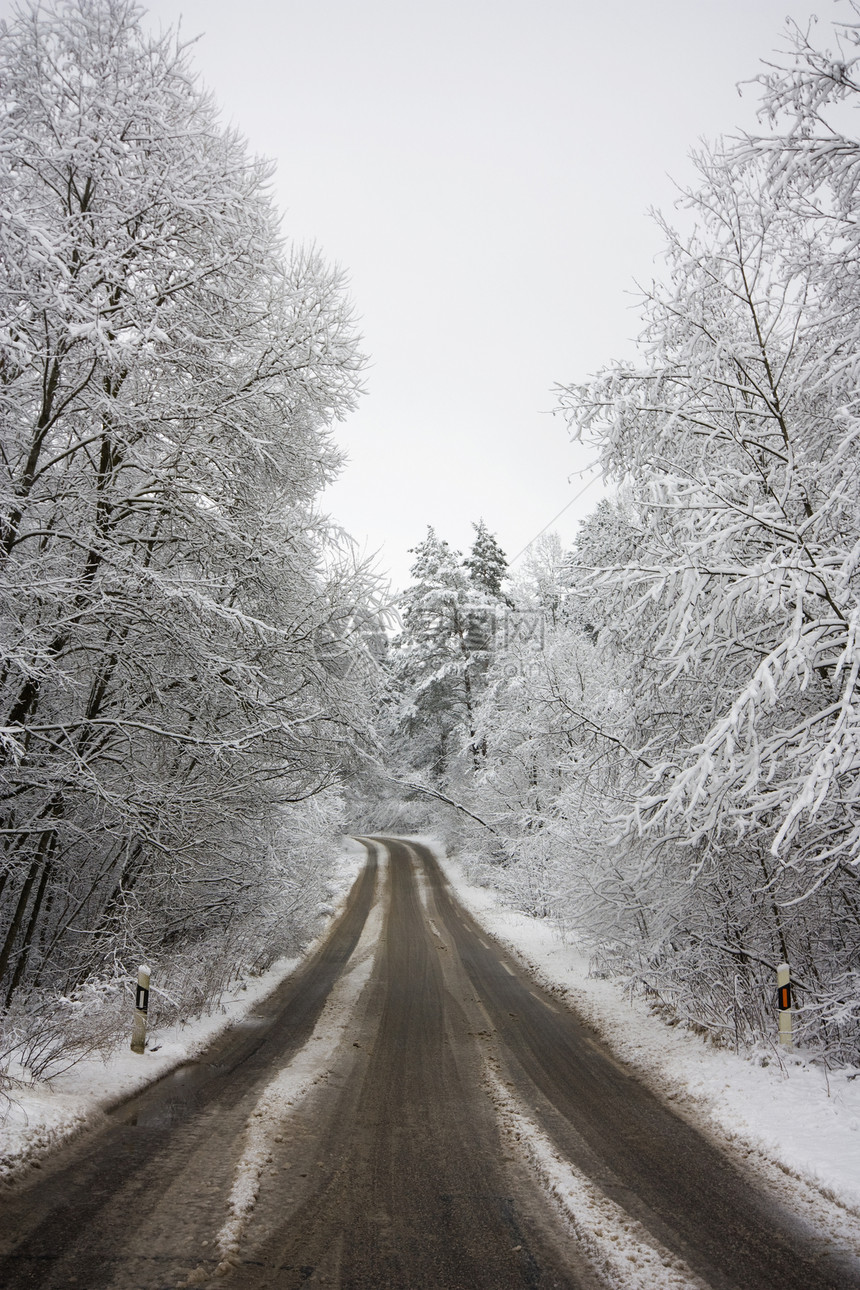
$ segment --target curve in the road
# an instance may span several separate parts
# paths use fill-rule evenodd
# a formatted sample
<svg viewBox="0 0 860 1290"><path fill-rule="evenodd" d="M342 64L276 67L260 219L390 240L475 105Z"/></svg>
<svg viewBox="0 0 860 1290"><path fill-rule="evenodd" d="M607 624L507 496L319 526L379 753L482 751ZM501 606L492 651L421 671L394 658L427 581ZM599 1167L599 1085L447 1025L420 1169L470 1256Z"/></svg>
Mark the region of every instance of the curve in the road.
<svg viewBox="0 0 860 1290"><path fill-rule="evenodd" d="M255 1276L247 1265L242 1272L242 1288L292 1290L303 1285L333 1285L358 1290L419 1290L532 1290L596 1285L579 1258L559 1251L535 1225L505 1176L492 1104L482 1086L474 1025L458 997L469 990L465 977L453 990L446 984L438 942L431 932L419 892L412 848L386 837L389 860L389 902L376 974L377 1004L372 1050L363 1070L339 1100L315 1153L324 1172L313 1190L253 1256L263 1266Z"/></svg>
<svg viewBox="0 0 860 1290"><path fill-rule="evenodd" d="M375 956L363 949L362 985L338 1048L332 1046L317 1080L263 1132L233 1265L224 1284L237 1290L288 1290L310 1285L366 1290L595 1290L606 1285L500 1126L485 1071L489 1054L522 1108L559 1153L713 1290L846 1290L860 1286L856 1265L794 1219L700 1133L657 1099L571 1011L558 1005L480 929L456 901L430 849L388 837L367 842L369 861L331 935L306 965L271 998L262 1014L228 1035L202 1060L118 1109L106 1129L57 1162L48 1179L0 1205L7 1252L0 1260L0 1284L11 1290L83 1287L93 1290L176 1290L229 1270L215 1251L249 1144L248 1130L274 1081L300 1055L312 1068L324 1007L356 968L355 947L383 927ZM384 846L389 860L378 870L375 849Z"/></svg>

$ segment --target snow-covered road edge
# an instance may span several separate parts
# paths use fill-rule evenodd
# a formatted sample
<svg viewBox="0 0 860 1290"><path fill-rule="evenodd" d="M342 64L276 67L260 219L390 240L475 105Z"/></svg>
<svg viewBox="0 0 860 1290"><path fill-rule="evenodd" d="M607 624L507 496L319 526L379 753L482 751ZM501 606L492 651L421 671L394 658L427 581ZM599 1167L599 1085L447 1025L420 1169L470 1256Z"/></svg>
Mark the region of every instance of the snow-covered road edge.
<svg viewBox="0 0 860 1290"><path fill-rule="evenodd" d="M786 1057L775 1053L767 1065L731 1052L713 1049L694 1033L670 1026L649 1012L644 999L629 999L614 982L590 978L588 958L573 945L564 943L551 924L507 908L491 890L472 884L458 860L445 857L445 847L433 836L413 838L432 848L460 902L524 967L559 998L566 1001L604 1036L616 1054L664 1099L778 1187L786 1189L786 1201L816 1222L829 1210L828 1227L856 1248L860 1233L860 1069L827 1072L798 1055Z"/></svg>
<svg viewBox="0 0 860 1290"><path fill-rule="evenodd" d="M340 979L336 982L308 1041L263 1090L246 1124L244 1147L235 1171L226 1218L215 1239L215 1245L221 1260L213 1275L224 1276L239 1262L239 1253L246 1226L257 1202L264 1170L271 1161L274 1144L283 1140L283 1131L291 1115L311 1090L327 1080L339 1046L354 1017L356 1005L370 979L381 944L383 917L381 905L377 902L371 910L360 938ZM188 1280L187 1285L200 1284L209 1273L201 1267Z"/></svg>
<svg viewBox="0 0 860 1290"><path fill-rule="evenodd" d="M277 959L265 973L236 983L223 997L217 1011L169 1028L154 1027L148 1040L158 1047L139 1056L124 1048L104 1060L99 1056L83 1060L62 1075L35 1086L16 1086L11 1091L12 1103L0 1121L0 1185L10 1185L40 1167L45 1157L83 1132L98 1126L110 1110L203 1052L209 1044L246 1017L252 1009L274 991L312 954L346 904L347 896L367 857L364 846L345 838L339 865L332 875L330 912L322 929L301 956Z"/></svg>
<svg viewBox="0 0 860 1290"><path fill-rule="evenodd" d="M485 1067L485 1081L495 1106L501 1129L510 1146L523 1160L573 1233L582 1252L606 1285L622 1290L707 1290L705 1284L683 1261L662 1245L583 1173L564 1160L534 1122L530 1119L512 1091L499 1076L489 1060Z"/></svg>

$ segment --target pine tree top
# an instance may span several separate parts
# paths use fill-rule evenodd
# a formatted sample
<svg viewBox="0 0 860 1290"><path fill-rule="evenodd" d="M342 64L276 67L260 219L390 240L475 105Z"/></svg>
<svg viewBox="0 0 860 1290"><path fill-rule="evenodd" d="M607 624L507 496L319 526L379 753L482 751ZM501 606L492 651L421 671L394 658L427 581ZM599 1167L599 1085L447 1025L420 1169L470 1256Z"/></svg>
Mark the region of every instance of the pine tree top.
<svg viewBox="0 0 860 1290"><path fill-rule="evenodd" d="M496 537L488 529L482 518L472 525L476 535L469 555L463 562L464 567L468 570L471 581L488 594L499 599L504 599L502 583L506 576L508 566L506 557Z"/></svg>

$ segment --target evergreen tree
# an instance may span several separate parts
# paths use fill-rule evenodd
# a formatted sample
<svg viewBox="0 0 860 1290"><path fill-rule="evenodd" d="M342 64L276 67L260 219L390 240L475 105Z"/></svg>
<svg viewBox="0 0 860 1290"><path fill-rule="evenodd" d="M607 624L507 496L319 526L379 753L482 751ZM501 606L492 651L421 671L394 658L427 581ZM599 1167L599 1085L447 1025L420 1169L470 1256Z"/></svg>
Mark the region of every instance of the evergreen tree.
<svg viewBox="0 0 860 1290"><path fill-rule="evenodd" d="M468 569L471 582L487 594L499 600L507 600L502 589L502 584L507 574L508 562L495 535L491 534L482 518L472 525L476 535L468 558L463 561L463 566Z"/></svg>
<svg viewBox="0 0 860 1290"><path fill-rule="evenodd" d="M409 761L439 777L453 768L458 753L466 747L473 766L477 766L480 753L475 724L476 699L486 667L484 634L475 632L475 614L491 612L491 603L485 592L475 587L464 571L462 556L428 526L426 539L411 551L416 556L411 572L415 580L402 597L403 630L393 654L398 700L398 726L410 739Z"/></svg>

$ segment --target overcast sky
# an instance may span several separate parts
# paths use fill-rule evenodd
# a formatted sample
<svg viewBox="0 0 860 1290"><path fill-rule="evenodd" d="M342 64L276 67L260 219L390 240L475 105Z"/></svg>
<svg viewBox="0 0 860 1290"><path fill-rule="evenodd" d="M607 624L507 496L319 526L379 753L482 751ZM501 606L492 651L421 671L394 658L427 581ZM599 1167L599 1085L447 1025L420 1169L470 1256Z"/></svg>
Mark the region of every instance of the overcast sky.
<svg viewBox="0 0 860 1290"><path fill-rule="evenodd" d="M351 460L325 505L403 584L414 546L430 522L457 547L469 546L472 520L483 517L513 558L582 488L590 455L570 442L561 418L551 416L553 384L578 380L627 352L637 328L632 285L659 273L660 236L646 214L651 206L671 209L675 182L690 178L689 151L700 139L755 125L756 88L736 89L779 44L788 13L804 26L817 10L822 40L834 18L851 14L842 0L461 0L158 0L148 5L152 21L198 35L194 61L224 110L255 150L278 161L276 192L290 236L315 242L347 271L371 362L363 406L338 432ZM554 526L566 542L599 495L599 484L587 489Z"/></svg>

